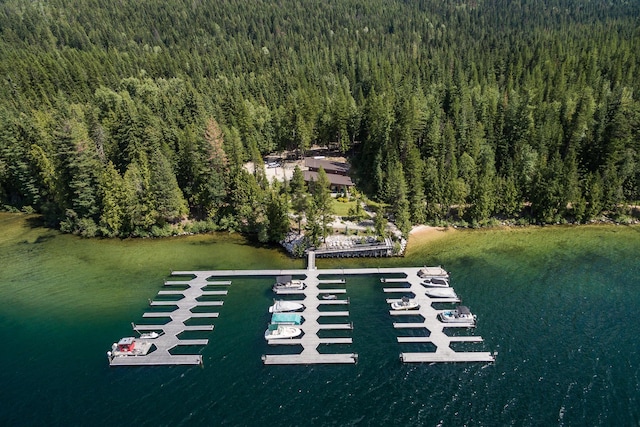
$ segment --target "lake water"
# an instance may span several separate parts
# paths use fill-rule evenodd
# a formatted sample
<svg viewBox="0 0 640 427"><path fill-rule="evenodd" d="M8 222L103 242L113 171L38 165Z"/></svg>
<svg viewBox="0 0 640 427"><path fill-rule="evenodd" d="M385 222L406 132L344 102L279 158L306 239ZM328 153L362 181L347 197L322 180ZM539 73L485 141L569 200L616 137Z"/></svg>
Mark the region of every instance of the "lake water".
<svg viewBox="0 0 640 427"><path fill-rule="evenodd" d="M318 268L338 267L443 265L452 275L452 285L478 318L477 334L485 339L479 350L498 351L496 364L402 364L397 357L401 351L378 277L348 278L353 343L349 349L360 354L357 366L263 366L260 355L271 352L262 337L272 296L270 279L235 279L212 332L204 334L211 341L202 351L204 367L168 367L110 368L105 354L112 342L131 333L130 322L138 322L172 270L275 268L303 268L304 262L290 259L277 248L259 247L237 235L222 234L151 240L85 240L41 228L33 217L0 213L0 339L0 425L244 425L392 425L407 426L516 425L520 426L633 425L640 424L640 321L640 228L619 226L557 227L478 231L456 231L422 243L411 242L407 256L399 259L318 260Z"/></svg>

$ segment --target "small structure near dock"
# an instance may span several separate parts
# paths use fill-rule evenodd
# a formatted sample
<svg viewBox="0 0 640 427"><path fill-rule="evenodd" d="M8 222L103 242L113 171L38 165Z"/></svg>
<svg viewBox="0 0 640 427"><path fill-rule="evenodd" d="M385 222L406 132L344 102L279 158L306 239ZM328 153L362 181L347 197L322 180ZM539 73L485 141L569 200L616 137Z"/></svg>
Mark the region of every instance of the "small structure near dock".
<svg viewBox="0 0 640 427"><path fill-rule="evenodd" d="M313 249L317 258L340 258L363 257L388 257L393 256L393 244L390 238L385 238L383 242L368 243L337 246L326 246Z"/></svg>

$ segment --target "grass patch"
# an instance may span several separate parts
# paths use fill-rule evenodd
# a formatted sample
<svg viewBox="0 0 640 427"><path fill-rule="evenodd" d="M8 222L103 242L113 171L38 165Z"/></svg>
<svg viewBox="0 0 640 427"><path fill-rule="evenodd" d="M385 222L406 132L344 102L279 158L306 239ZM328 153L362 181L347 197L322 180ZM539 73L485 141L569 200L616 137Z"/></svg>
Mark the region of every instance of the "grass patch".
<svg viewBox="0 0 640 427"><path fill-rule="evenodd" d="M338 201L337 199L333 199L333 204L332 208L335 215L344 217L349 216L349 209L354 210L356 205L356 201L347 201L349 202Z"/></svg>

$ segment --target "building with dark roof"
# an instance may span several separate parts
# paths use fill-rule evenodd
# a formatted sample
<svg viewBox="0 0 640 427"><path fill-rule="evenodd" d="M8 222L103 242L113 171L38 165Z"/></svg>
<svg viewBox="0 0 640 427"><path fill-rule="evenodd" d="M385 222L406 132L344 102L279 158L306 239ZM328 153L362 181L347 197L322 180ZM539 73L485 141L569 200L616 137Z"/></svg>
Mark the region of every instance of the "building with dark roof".
<svg viewBox="0 0 640 427"><path fill-rule="evenodd" d="M308 170L304 170L304 180L309 184L318 180L318 171L321 166L326 173L328 179L330 183L330 188L331 192L337 193L341 192L348 193L351 188L354 184L348 175L350 167L347 163L323 159L313 158L305 158L305 166Z"/></svg>
<svg viewBox="0 0 640 427"><path fill-rule="evenodd" d="M327 174L333 174L337 175L348 176L350 167L347 163L324 159L322 158L318 158L307 157L305 160L305 167L310 171L317 172L321 166Z"/></svg>

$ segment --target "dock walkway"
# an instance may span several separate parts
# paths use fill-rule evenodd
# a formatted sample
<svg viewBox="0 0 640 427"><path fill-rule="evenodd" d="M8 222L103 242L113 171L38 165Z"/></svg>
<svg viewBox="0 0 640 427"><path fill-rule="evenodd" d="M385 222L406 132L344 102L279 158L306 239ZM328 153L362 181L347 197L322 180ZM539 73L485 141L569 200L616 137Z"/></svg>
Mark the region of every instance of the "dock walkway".
<svg viewBox="0 0 640 427"><path fill-rule="evenodd" d="M414 267L335 269L317 269L315 265L315 252L309 252L308 269L278 270L234 270L172 271L173 276L193 276L192 280L177 280L164 282L166 287L185 287L185 289L173 289L160 291L157 295L183 295L182 299L175 301L149 301L152 307L176 306L175 310L168 312L145 312L143 318L169 318L169 322L163 325L134 325L135 331L161 331L163 335L151 340L157 349L144 356L113 357L110 361L110 365L190 365L202 363L202 355L173 355L170 351L178 346L207 345L208 339L193 340L179 339L178 335L185 331L213 331L213 325L184 325L191 318L217 318L219 313L209 312L194 313L192 309L198 306L216 307L223 305L222 301L197 301L201 296L210 295L225 296L228 290L209 290L214 286L230 286L232 281L213 279L245 276L272 277L287 275L304 277L305 289L280 292L281 294L304 295L303 323L299 326L303 333L301 337L288 340L268 340L268 346L287 345L301 345L301 353L284 355L268 354L261 356L265 365L290 364L352 364L357 362L358 354L352 352L326 354L318 351L319 346L336 344L349 345L353 343L352 337L330 338L319 338L318 333L323 330L352 330L354 325L347 320L330 323L320 323L321 317L349 317L349 311L342 309L338 311L321 311L320 307L329 305L348 306L349 299L324 300L321 295L328 294L345 295L345 279L319 279L323 276L380 275L380 282L394 287L383 287L382 292L392 294L413 293L420 306L417 310L405 311L389 310L391 316L420 316L424 321L412 322L393 322L394 329L424 329L429 331L429 336L412 337L398 336L397 341L400 345L430 343L435 347L435 351L411 352L402 352L399 359L405 363L436 362L494 362L494 355L488 352L454 351L450 343L462 342L481 343L483 338L476 336L448 336L444 330L450 328L472 328L475 324L453 323L442 323L437 315L444 310L433 309L433 304L443 302L454 303L460 301L456 298L434 298L426 296L426 288L421 284L423 280L418 274L421 270L431 276L447 276L447 272L440 267L424 268ZM388 298L386 303L399 302L400 298ZM322 289L318 286L330 284L332 289Z"/></svg>
<svg viewBox="0 0 640 427"><path fill-rule="evenodd" d="M167 323L160 325L133 325L135 331L157 331L162 333L157 338L151 339L136 338L136 341L153 344L155 350L145 355L112 357L109 361L111 366L197 365L202 364L202 356L198 354L171 354L172 350L179 346L203 346L208 344L208 339L181 339L177 336L186 331L213 331L214 325L184 325L190 318L217 318L220 314L216 312L193 312L194 307L218 307L223 305L223 301L197 301L202 295L226 295L227 291L204 291L204 287L217 286L229 286L232 281L207 281L209 275L198 272L193 272L194 278L186 281L165 281L165 287L186 287L186 289L176 290L175 289L159 291L157 295L183 295L181 299L173 301L149 301L150 307L160 307L175 306L174 311L162 312L147 312L143 314L142 318L167 318L171 320Z"/></svg>
<svg viewBox="0 0 640 427"><path fill-rule="evenodd" d="M336 287L347 283L342 279L320 279L320 274L340 274L345 270L318 270L312 267L306 270L272 271L251 270L245 271L208 271L203 273L208 277L229 277L241 275L246 276L261 276L306 275L304 282L306 286L304 290L293 290L279 291L278 295L304 295L304 299L300 300L306 308L300 313L304 318L304 322L297 326L304 332L300 338L267 341L269 346L290 345L300 345L302 349L301 353L284 355L268 354L263 355L262 359L265 365L293 364L352 364L357 362L358 356L352 352L340 354L323 354L318 351L318 346L337 344L347 345L352 344L352 338L348 337L336 338L320 338L317 333L322 330L353 330L352 324L343 321L329 324L319 322L320 318L348 317L350 312L346 310L334 311L321 311L320 306L326 307L332 305L343 307L349 304L349 299L322 300L322 295L327 294L344 295L347 291L342 287ZM195 272L180 271L173 274L182 275L195 274ZM309 267L315 266L314 256L310 254ZM333 289L320 289L319 285L330 285Z"/></svg>
<svg viewBox="0 0 640 427"><path fill-rule="evenodd" d="M397 329L425 329L429 331L429 337L396 337L399 344L432 343L435 347L435 351L413 352L401 352L400 360L406 363L463 362L493 362L495 358L490 352L460 351L454 351L451 347L452 342L461 342L480 343L484 341L478 336L449 336L443 331L447 328L474 328L476 323L443 323L438 318L438 314L445 310L433 309L433 303L459 303L459 298L434 298L426 295L426 288L421 284L423 279L418 276L419 268L406 268L406 279L387 279L382 283L389 284L393 283L404 286L382 289L386 293L394 294L401 293L413 293L415 296L414 300L420 304L419 309L403 311L389 310L390 315L395 317L411 315L415 316L420 315L424 320L420 322L394 322L393 326ZM400 298L388 298L387 303L400 301Z"/></svg>
<svg viewBox="0 0 640 427"><path fill-rule="evenodd" d="M314 252L314 257L322 258L341 258L364 257L389 257L393 255L393 244L390 238L386 238L384 242L379 243L359 244L346 247L338 247L316 248L308 253Z"/></svg>

